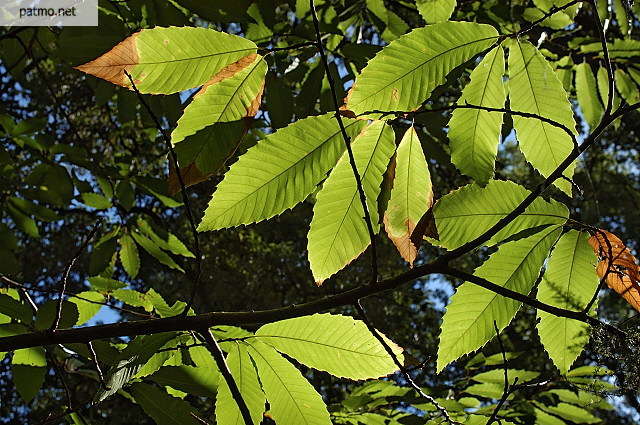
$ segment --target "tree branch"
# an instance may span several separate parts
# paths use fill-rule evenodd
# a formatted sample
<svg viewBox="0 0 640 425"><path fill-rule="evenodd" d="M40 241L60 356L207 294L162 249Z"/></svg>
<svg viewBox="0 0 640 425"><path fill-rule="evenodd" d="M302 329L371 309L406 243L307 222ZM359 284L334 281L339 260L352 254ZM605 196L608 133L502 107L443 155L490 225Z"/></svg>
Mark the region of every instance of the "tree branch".
<svg viewBox="0 0 640 425"><path fill-rule="evenodd" d="M253 425L253 423L249 409L237 385L225 360L224 355L219 345L209 327L199 330L206 343L209 350L213 356L219 369L229 388L233 397L236 402L246 425Z"/></svg>

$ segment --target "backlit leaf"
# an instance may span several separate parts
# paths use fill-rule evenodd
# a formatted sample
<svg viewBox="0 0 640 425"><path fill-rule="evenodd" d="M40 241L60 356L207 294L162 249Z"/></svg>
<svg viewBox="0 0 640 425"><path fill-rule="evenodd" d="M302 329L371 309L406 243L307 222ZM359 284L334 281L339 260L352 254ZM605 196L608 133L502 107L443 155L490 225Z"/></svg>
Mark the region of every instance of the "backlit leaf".
<svg viewBox="0 0 640 425"><path fill-rule="evenodd" d="M478 349L495 336L494 321L499 330L504 329L515 315L521 303L469 282L465 282L458 288L446 310L441 328L440 343L438 349L437 371L442 370L447 364L463 355ZM476 270L473 274L498 285L526 295L530 292L540 272L541 268L560 232L557 225L545 229L527 238L503 244L495 253Z"/></svg>
<svg viewBox="0 0 640 425"><path fill-rule="evenodd" d="M185 109L174 130L171 135L171 141L175 146L186 137L216 122L228 122L238 120L245 117L254 117L259 106L267 65L263 58L255 54L251 54L227 66L205 83Z"/></svg>
<svg viewBox="0 0 640 425"><path fill-rule="evenodd" d="M79 316L75 325L82 325L84 324L99 312L103 305L99 303L105 303L105 296L95 291L86 291L77 294L73 297L69 297L69 302L75 304L77 308Z"/></svg>
<svg viewBox="0 0 640 425"><path fill-rule="evenodd" d="M599 123L603 112L603 107L598 95L595 76L589 64L585 63L576 65L576 77L575 81L577 97L583 115L589 126L593 128Z"/></svg>
<svg viewBox="0 0 640 425"><path fill-rule="evenodd" d="M364 212L349 159L348 154L345 152L317 195L317 199L308 237L308 252L311 269L316 283L320 284L345 266L362 253L371 242L364 219ZM366 196L368 208L374 230L377 234L379 227L377 201L383 176L395 148L393 129L382 121L374 121L357 136L352 145L353 154Z"/></svg>
<svg viewBox="0 0 640 425"><path fill-rule="evenodd" d="M43 367L37 367L18 364L13 364L11 367L11 374L15 386L18 392L23 398L26 404L35 398L44 383L47 368Z"/></svg>
<svg viewBox="0 0 640 425"><path fill-rule="evenodd" d="M492 26L468 22L443 22L416 29L392 42L376 55L368 64L357 78L347 97L345 108L357 115L372 118L384 116L386 111L410 111L415 109L428 99L434 89L445 82L447 74L476 55L489 47L496 41L498 33Z"/></svg>
<svg viewBox="0 0 640 425"><path fill-rule="evenodd" d="M165 28L157 27L150 29L144 29L127 38L102 56L76 68L81 71L124 87L130 87L130 82L125 72L131 75L138 89L143 93L159 93L168 94L193 88L204 84L226 66L256 51L255 43L237 36L216 31L212 29L187 27L173 27Z"/></svg>
<svg viewBox="0 0 640 425"><path fill-rule="evenodd" d="M182 365L178 366L171 366L163 367L147 378L163 386L169 386L193 395L208 397L215 396L220 379L220 373L216 370L208 370L191 366Z"/></svg>
<svg viewBox="0 0 640 425"><path fill-rule="evenodd" d="M129 389L130 393L143 410L148 415L159 425L197 425L202 424L190 414L192 413L197 414L196 410L187 402L166 393L166 392L151 385L142 383L134 383Z"/></svg>
<svg viewBox="0 0 640 425"><path fill-rule="evenodd" d="M345 150L345 145L337 121L328 113L327 115L310 117L300 120L268 136L241 156L226 174L210 201L198 230L213 230L261 221L279 214L301 202L309 195L332 167ZM353 137L366 125L362 121L344 120L348 134Z"/></svg>
<svg viewBox="0 0 640 425"><path fill-rule="evenodd" d="M270 406L269 414L280 425L331 425L331 420L325 404L320 395L293 365L285 359L273 348L259 341L252 341L249 347L249 353L256 365L263 389Z"/></svg>
<svg viewBox="0 0 640 425"><path fill-rule="evenodd" d="M262 415L265 409L266 397L262 390L255 365L248 353L248 347L244 344L236 342L231 342L226 361L236 384L250 412L254 425L258 425L262 419ZM219 425L245 425L245 424L237 404L225 380L221 378L220 386L216 400L216 420Z"/></svg>
<svg viewBox="0 0 640 425"><path fill-rule="evenodd" d="M428 25L429 24L448 20L451 16L456 6L456 0L416 0L416 5L420 14Z"/></svg>
<svg viewBox="0 0 640 425"><path fill-rule="evenodd" d="M509 53L509 95L511 110L535 114L563 125L575 135L575 123L572 109L565 90L552 68L536 47L526 41L511 42ZM520 148L528 162L545 177L549 176L572 151L574 146L571 136L562 129L540 119L513 115L513 122ZM571 194L571 182L559 178L554 184L570 196ZM575 162L565 170L564 175L570 179L573 175Z"/></svg>
<svg viewBox="0 0 640 425"><path fill-rule="evenodd" d="M129 382L151 357L169 341L175 338L175 333L163 333L159 334L140 336L131 341L127 347L122 352L111 368L105 376L105 381L107 389L100 388L94 398L94 403L99 403L115 393L129 383Z"/></svg>
<svg viewBox="0 0 640 425"><path fill-rule="evenodd" d="M119 257L122 264L126 272L133 278L137 276L140 266L140 261L139 257L138 250L134 241L130 235L125 234L121 236L119 240L121 248L119 253Z"/></svg>
<svg viewBox="0 0 640 425"><path fill-rule="evenodd" d="M389 355L377 339L373 336L364 323L347 316L324 314L316 315L284 320L264 325L256 332L256 337L303 364L339 377L346 377L354 380L376 378L395 372L397 368ZM402 350L390 341L386 341L393 349L400 359Z"/></svg>
<svg viewBox="0 0 640 425"><path fill-rule="evenodd" d="M161 263L171 268L184 272L184 270L166 253L160 249L160 247L148 238L138 233L133 232L131 235L137 244L139 245L146 251L155 258Z"/></svg>
<svg viewBox="0 0 640 425"><path fill-rule="evenodd" d="M496 156L501 131L503 112L491 112L475 109L458 109L453 112L449 125L448 137L450 141L451 153L451 159L455 166L463 173L471 177L481 185L486 185L493 176ZM499 45L488 53L471 74L471 82L464 88L458 104L463 105L467 104L495 108L504 108L506 93L504 87L503 78L505 67L504 52Z"/></svg>
<svg viewBox="0 0 640 425"><path fill-rule="evenodd" d="M509 181L491 180L486 187L482 188L475 184L467 185L441 198L434 206L433 211L439 236L437 244L448 249L454 249L479 236L512 211L530 192L523 187ZM546 225L563 224L568 217L568 208L562 204L554 201L550 203L538 197L526 210L492 238L486 244L490 246L523 230Z"/></svg>
<svg viewBox="0 0 640 425"><path fill-rule="evenodd" d="M418 136L414 128L410 126L398 146L395 161L395 175L387 208L384 217L386 232L404 259L412 266L417 254L418 248L411 240L411 236L421 218L431 206L433 201L433 192L430 175L426 159Z"/></svg>
<svg viewBox="0 0 640 425"><path fill-rule="evenodd" d="M571 230L560 238L552 253L547 265L543 278L538 287L537 300L556 307L577 311L583 311L598 289L599 281L593 266L598 261L588 244L588 235L575 230ZM537 327L541 341L553 362L563 374L567 373L571 366L583 349L585 344L589 341L589 326L585 323L557 316L538 310L538 316L540 320Z"/></svg>

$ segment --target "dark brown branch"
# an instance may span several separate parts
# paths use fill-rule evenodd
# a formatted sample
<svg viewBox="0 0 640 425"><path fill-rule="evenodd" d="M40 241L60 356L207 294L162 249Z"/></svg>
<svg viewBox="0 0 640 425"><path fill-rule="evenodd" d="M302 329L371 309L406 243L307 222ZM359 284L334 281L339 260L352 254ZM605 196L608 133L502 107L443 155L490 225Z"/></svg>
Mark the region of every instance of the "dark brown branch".
<svg viewBox="0 0 640 425"><path fill-rule="evenodd" d="M377 282L378 278L377 252L375 234L368 206L364 189L362 185L362 180L357 167L351 146L350 139L346 132L340 111L335 85L321 38L319 23L315 6L314 0L310 0L310 8L315 30L317 40L316 45L320 55L331 91L334 108L334 114L338 122L346 147L359 196L364 212L364 218L370 238L372 251L371 254L371 261L372 275L371 282Z"/></svg>
<svg viewBox="0 0 640 425"><path fill-rule="evenodd" d="M187 217L194 241L195 261L196 271L191 296L182 313L183 317L187 315L194 302L200 283L202 271L202 256L197 228L195 222L190 206L189 198L178 162L178 157L174 149L169 137L157 117L136 86L132 76L125 70L123 71L130 81L132 89L136 92L138 99L145 108L151 117L156 127L162 136L166 146L170 153L170 160L175 170L181 191L182 198L184 203Z"/></svg>
<svg viewBox="0 0 640 425"><path fill-rule="evenodd" d="M209 350L213 356L220 371L227 384L234 399L237 404L243 419L246 425L253 425L253 423L249 409L237 385L225 360L224 355L219 345L209 327L207 327L199 331L207 344Z"/></svg>
<svg viewBox="0 0 640 425"><path fill-rule="evenodd" d="M434 406L442 415L449 424L462 424L459 422L452 420L447 410L443 407L432 397L424 392L415 382L399 360L393 350L378 331L372 324L361 305L360 300L357 300L354 305L359 315L371 334L378 340L400 371L404 378L415 391L430 404Z"/></svg>
<svg viewBox="0 0 640 425"><path fill-rule="evenodd" d="M63 302L69 275L74 264L87 247L90 242L93 238L97 231L102 220L99 220L94 226L87 237L83 242L67 265L63 275L58 293L58 299L56 307L56 312L54 320L49 330L52 332L57 329L61 318Z"/></svg>
<svg viewBox="0 0 640 425"><path fill-rule="evenodd" d="M39 332L0 338L0 352L52 344L83 343L94 340L125 336L132 336L164 332L197 330L217 325L231 325L236 326L268 323L291 318L304 316L353 304L359 299L384 292L427 275L436 274L445 274L467 280L503 296L510 298L559 317L566 317L599 327L616 336L624 336L624 332L611 325L606 324L583 313L551 306L483 279L447 266L437 260L432 263L417 267L394 277L355 288L342 293L301 304L267 310L240 312L215 312L192 316L144 320L59 330L53 333Z"/></svg>

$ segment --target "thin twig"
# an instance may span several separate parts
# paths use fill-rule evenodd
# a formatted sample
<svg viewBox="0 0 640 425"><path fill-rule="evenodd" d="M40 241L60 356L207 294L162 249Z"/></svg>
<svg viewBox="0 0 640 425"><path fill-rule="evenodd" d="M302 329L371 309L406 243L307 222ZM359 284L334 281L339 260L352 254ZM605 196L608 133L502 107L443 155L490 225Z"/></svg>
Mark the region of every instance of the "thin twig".
<svg viewBox="0 0 640 425"><path fill-rule="evenodd" d="M606 117L610 116L613 106L614 90L614 76L609 54L605 33L601 23L595 0L589 0L597 30L603 50L603 55L608 81L608 95L607 104L605 108L603 120Z"/></svg>
<svg viewBox="0 0 640 425"><path fill-rule="evenodd" d="M355 180L358 193L364 212L364 218L370 238L372 251L371 256L371 263L372 275L371 282L378 282L377 252L375 234L360 174L359 174L351 146L350 139L346 132L340 111L335 85L331 72L326 54L322 42L321 34L316 10L314 0L310 0L310 8L316 35L316 45L320 55L331 91L334 108L334 114L338 122L342 136L344 140L350 163Z"/></svg>
<svg viewBox="0 0 640 425"><path fill-rule="evenodd" d="M410 112L406 115L416 115L426 113L449 111L459 109L472 109L490 112L499 112L522 117L536 119L540 121L551 125L560 129L566 133L572 140L574 147L578 147L578 141L574 132L566 126L551 119L537 114L512 110L508 108L497 108L480 105L469 104L465 100L465 104L458 104L447 106L430 109L422 109L412 113ZM403 113L401 112L393 111L392 114Z"/></svg>
<svg viewBox="0 0 640 425"><path fill-rule="evenodd" d="M413 380L387 342L372 324L362 307L360 300L358 300L353 304L359 315L373 336L379 341L400 371L404 378L415 391L429 403L435 407L442 415L449 424L460 424L460 422L454 421L450 416L446 409L439 404L434 398L424 392Z"/></svg>
<svg viewBox="0 0 640 425"><path fill-rule="evenodd" d="M96 233L101 223L100 219L95 225L67 265L65 269L58 293L58 299L56 309L56 314L53 322L49 330L51 332L55 332L59 325L62 313L63 302L67 284L71 269L77 260L84 251Z"/></svg>
<svg viewBox="0 0 640 425"><path fill-rule="evenodd" d="M194 218L190 206L189 198L178 162L178 157L174 149L170 139L157 117L136 86L131 74L125 70L123 71L128 78L131 84L131 88L135 91L139 100L151 117L162 136L166 146L170 153L170 160L175 170L181 191L182 198L184 203L188 222L190 226L194 241L195 261L196 270L193 288L190 298L186 306L181 315L186 316L194 303L201 279L202 269L202 256L199 238Z"/></svg>
<svg viewBox="0 0 640 425"><path fill-rule="evenodd" d="M492 413L486 425L490 425L496 420L498 413L501 409L505 403L507 399L510 394L511 387L509 383L507 361L506 357L506 353L500 334L496 321L494 319L493 323L496 334L503 359L504 371L504 384L503 393L501 398L498 404ZM514 385L517 382L518 378L516 377L514 381Z"/></svg>
<svg viewBox="0 0 640 425"><path fill-rule="evenodd" d="M561 6L554 6L540 18L532 22L524 28L514 34L514 36L519 36L524 34L530 31L542 22L553 15L566 9L574 5L582 2L584 0L574 0L570 2Z"/></svg>
<svg viewBox="0 0 640 425"><path fill-rule="evenodd" d="M99 365L97 355L94 349L92 341L89 341L87 344L91 357L91 359L97 372L100 384L102 388L106 391L110 389L106 384L103 373Z"/></svg>
<svg viewBox="0 0 640 425"><path fill-rule="evenodd" d="M306 47L313 47L317 45L317 41L307 41L309 42L305 42L285 47L280 47L268 48L260 49L268 53L271 53L281 51L287 51L294 50Z"/></svg>
<svg viewBox="0 0 640 425"><path fill-rule="evenodd" d="M55 358L49 353L47 353L52 364L56 374L61 382L67 399L67 406L69 410L73 410L71 393L62 373L57 363Z"/></svg>
<svg viewBox="0 0 640 425"><path fill-rule="evenodd" d="M199 330L199 332L207 344L209 350L213 356L219 369L229 388L233 398L237 404L243 419L246 425L253 425L253 421L247 405L235 381L227 364L223 353L218 343L209 327Z"/></svg>

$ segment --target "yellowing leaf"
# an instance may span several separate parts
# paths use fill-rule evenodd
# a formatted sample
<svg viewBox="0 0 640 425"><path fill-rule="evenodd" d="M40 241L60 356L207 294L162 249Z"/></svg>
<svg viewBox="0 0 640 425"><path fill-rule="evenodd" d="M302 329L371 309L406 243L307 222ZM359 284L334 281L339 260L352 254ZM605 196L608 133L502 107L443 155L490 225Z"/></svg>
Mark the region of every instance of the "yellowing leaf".
<svg viewBox="0 0 640 425"><path fill-rule="evenodd" d="M396 157L395 176L387 209L384 215L384 222L387 233L403 258L412 265L417 255L418 247L411 241L411 237L420 219L433 204L433 193L429 171L419 138L414 128L412 127L407 130L398 147Z"/></svg>
<svg viewBox="0 0 640 425"><path fill-rule="evenodd" d="M169 94L200 86L205 83L227 65L255 52L257 47L249 40L237 36L216 31L212 29L187 27L156 28L144 29L124 40L108 52L94 60L75 68L81 71L124 87L130 87L130 81L125 72L131 75L137 88L144 93L158 93Z"/></svg>

